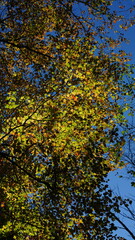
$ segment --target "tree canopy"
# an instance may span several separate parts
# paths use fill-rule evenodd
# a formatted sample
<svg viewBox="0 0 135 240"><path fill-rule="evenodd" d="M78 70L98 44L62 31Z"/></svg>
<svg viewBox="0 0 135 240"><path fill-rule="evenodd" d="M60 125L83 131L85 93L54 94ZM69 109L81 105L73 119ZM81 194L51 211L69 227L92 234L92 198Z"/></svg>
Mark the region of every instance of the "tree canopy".
<svg viewBox="0 0 135 240"><path fill-rule="evenodd" d="M124 139L119 127L127 124L123 114L124 107L120 103L125 96L132 93L132 84L124 80L124 75L131 73L127 65L128 55L122 50L117 51L117 46L126 40L122 34L124 30L133 24L132 13L130 19L126 19L111 9L113 1L75 1L33 0L29 1L23 0L8 1L2 1L0 18L1 30L0 40L1 44L1 87L0 98L1 106L0 121L1 125L0 132L0 187L1 219L0 230L1 238L7 237L20 240L25 239L89 239L93 240L100 239L113 239L113 232L116 228L112 222L115 218L111 211L119 211L118 199L112 196L105 179L109 172L122 166L121 156ZM119 5L119 10L125 6ZM120 28L118 29L118 21L120 21ZM130 12L135 9L129 8ZM118 37L113 36L114 32Z"/></svg>

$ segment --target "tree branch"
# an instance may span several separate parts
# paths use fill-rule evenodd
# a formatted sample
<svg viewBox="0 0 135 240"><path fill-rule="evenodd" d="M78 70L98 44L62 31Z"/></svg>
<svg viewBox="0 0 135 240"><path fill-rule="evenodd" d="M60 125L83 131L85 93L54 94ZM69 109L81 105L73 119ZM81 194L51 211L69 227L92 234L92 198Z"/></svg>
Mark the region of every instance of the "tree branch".
<svg viewBox="0 0 135 240"><path fill-rule="evenodd" d="M1 40L0 38L0 42L6 43L12 45L13 47L20 48L20 49L23 48L35 53L41 55L50 59L51 59L53 58L48 55L43 53L38 50L33 49L31 48L27 45L20 44L16 44L12 42L11 42L8 40L2 38Z"/></svg>
<svg viewBox="0 0 135 240"><path fill-rule="evenodd" d="M114 217L123 227L129 234L134 240L135 240L135 236L125 224L113 213L111 213Z"/></svg>
<svg viewBox="0 0 135 240"><path fill-rule="evenodd" d="M42 184L45 184L47 187L48 188L52 190L53 190L53 186L52 188L51 185L46 181L44 181L40 178L38 178L34 176L29 172L25 169L18 165L13 159L13 158L17 158L15 156L11 156L8 154L4 152L0 152L0 157L2 157L8 160L8 161L16 166L21 170L27 175L34 180Z"/></svg>

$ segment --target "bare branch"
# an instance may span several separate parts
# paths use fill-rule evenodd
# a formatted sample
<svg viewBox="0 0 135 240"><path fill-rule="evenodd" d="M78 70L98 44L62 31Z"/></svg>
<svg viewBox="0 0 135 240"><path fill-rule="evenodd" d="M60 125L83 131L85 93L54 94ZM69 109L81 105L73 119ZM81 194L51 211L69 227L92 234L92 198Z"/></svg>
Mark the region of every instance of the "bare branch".
<svg viewBox="0 0 135 240"><path fill-rule="evenodd" d="M114 217L122 226L130 235L134 240L135 240L135 236L125 224L113 213L111 213Z"/></svg>

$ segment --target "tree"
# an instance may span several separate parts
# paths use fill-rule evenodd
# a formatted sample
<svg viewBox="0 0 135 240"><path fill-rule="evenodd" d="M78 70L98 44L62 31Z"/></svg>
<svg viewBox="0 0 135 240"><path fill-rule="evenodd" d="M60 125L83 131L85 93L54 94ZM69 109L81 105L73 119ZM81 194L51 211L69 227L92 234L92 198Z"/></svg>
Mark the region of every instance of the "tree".
<svg viewBox="0 0 135 240"><path fill-rule="evenodd" d="M118 16L115 12L111 12L110 8L113 1L68 1L26 1L11 0L2 2L1 13L1 24L2 32L0 37L1 45L1 69L2 73L1 88L1 131L0 135L1 141L0 162L2 170L0 188L2 192L1 206L5 214L5 221L1 227L0 232L4 236L8 233L14 233L14 239L104 239L113 239L112 231L116 229L112 222L113 218L110 209L117 211L119 207L117 199L113 198L105 180L108 172L123 165L120 158L124 139L117 126L126 124L122 107L117 103L126 93L131 91L131 87L123 79L124 74L128 74L127 56L124 51L116 52L112 50L124 40L123 35L116 39L110 38L107 32L119 20L124 21L122 16ZM127 23L123 22L120 27L124 28ZM133 25L132 17L128 24ZM80 6L82 11L77 10Z"/></svg>

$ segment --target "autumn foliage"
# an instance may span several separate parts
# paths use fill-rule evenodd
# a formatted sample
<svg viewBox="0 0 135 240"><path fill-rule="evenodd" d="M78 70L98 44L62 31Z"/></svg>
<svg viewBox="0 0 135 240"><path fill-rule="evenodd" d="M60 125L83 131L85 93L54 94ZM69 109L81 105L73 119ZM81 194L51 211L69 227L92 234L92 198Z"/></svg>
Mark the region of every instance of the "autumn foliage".
<svg viewBox="0 0 135 240"><path fill-rule="evenodd" d="M118 200L112 197L112 193L105 182L105 178L109 172L122 166L121 156L124 139L119 129L120 125L126 126L126 121L123 116L123 109L119 102L131 89L123 79L124 74L128 74L127 62L129 57L123 50L114 51L125 39L117 30L118 38L110 37L110 32L115 31L115 25L120 21L120 31L133 24L132 18L127 21L110 9L114 1L73 1L33 0L29 1L23 0L3 0L1 7L1 33L0 37L1 45L1 87L0 98L1 106L0 121L1 125L0 132L0 193L1 213L0 233L2 238L7 237L20 240L26 239L89 239L93 240L113 239L112 232L115 228L111 211L119 211Z"/></svg>

